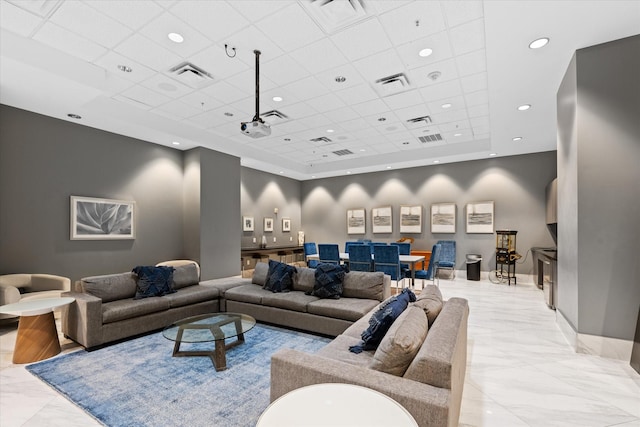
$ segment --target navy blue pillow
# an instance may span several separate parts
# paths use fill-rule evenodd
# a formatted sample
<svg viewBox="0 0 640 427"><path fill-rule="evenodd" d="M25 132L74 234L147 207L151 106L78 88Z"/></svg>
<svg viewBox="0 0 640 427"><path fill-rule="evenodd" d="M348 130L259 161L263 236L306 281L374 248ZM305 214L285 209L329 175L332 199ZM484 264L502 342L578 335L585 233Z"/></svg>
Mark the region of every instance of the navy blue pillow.
<svg viewBox="0 0 640 427"><path fill-rule="evenodd" d="M315 276L315 282L313 290L306 293L316 296L320 298L337 299L341 297L343 289L343 282L346 272L345 268L340 265L328 263L321 263L316 267Z"/></svg>
<svg viewBox="0 0 640 427"><path fill-rule="evenodd" d="M133 299L140 299L155 296L160 296L176 292L172 287L174 267L165 266L157 267L153 266L137 266L131 271L137 275L136 286L136 294Z"/></svg>
<svg viewBox="0 0 640 427"><path fill-rule="evenodd" d="M362 334L362 343L358 345L352 346L348 349L354 353L359 353L363 350L372 350L376 349L393 323L407 307L409 303L416 301L416 295L409 289L405 287L401 293L389 299L373 314L369 320L369 326Z"/></svg>
<svg viewBox="0 0 640 427"><path fill-rule="evenodd" d="M292 289L293 283L293 276L296 272L296 268L293 266L273 260L269 260L269 268L263 289L271 290L273 292L288 292Z"/></svg>

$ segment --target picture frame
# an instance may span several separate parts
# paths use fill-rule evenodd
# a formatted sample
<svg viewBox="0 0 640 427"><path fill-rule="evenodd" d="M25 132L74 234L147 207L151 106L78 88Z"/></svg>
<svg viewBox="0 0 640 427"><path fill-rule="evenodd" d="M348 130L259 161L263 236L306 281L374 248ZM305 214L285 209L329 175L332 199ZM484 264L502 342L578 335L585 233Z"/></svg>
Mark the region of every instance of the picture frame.
<svg viewBox="0 0 640 427"><path fill-rule="evenodd" d="M136 205L134 201L75 196L70 196L70 240L128 240L135 239L135 221Z"/></svg>
<svg viewBox="0 0 640 427"><path fill-rule="evenodd" d="M494 201L485 201L483 202L478 202L468 203L466 206L466 233L494 233Z"/></svg>
<svg viewBox="0 0 640 427"><path fill-rule="evenodd" d="M400 233L422 233L422 205L401 205L400 210Z"/></svg>
<svg viewBox="0 0 640 427"><path fill-rule="evenodd" d="M356 208L354 209L347 209L347 234L365 234L366 230L366 225L365 208Z"/></svg>
<svg viewBox="0 0 640 427"><path fill-rule="evenodd" d="M291 230L291 219L289 218L282 218L282 231L285 232L290 232Z"/></svg>
<svg viewBox="0 0 640 427"><path fill-rule="evenodd" d="M431 205L431 233L456 233L456 203L437 203Z"/></svg>
<svg viewBox="0 0 640 427"><path fill-rule="evenodd" d="M252 216L244 216L242 217L243 231L254 231L254 217Z"/></svg>
<svg viewBox="0 0 640 427"><path fill-rule="evenodd" d="M382 206L384 207L373 208L371 213L372 219L372 229L373 233L392 233L393 229L392 218L392 210L391 206Z"/></svg>
<svg viewBox="0 0 640 427"><path fill-rule="evenodd" d="M269 217L265 217L263 221L263 227L265 232L273 232L274 228L273 218Z"/></svg>

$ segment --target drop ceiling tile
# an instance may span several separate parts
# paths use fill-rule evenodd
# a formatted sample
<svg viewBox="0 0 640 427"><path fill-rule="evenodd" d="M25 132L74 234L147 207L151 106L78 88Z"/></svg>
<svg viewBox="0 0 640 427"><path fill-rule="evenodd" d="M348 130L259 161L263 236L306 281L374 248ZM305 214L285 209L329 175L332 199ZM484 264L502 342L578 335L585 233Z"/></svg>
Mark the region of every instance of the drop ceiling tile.
<svg viewBox="0 0 640 427"><path fill-rule="evenodd" d="M373 99L375 100L368 101L354 105L354 110L358 113L360 117L365 117L370 116L375 114L382 116L386 114L391 109L380 99Z"/></svg>
<svg viewBox="0 0 640 427"><path fill-rule="evenodd" d="M383 14L379 18L393 43L397 45L409 42L445 30L445 23L440 3L435 1L416 1ZM416 21L420 22L416 26Z"/></svg>
<svg viewBox="0 0 640 427"><path fill-rule="evenodd" d="M113 51L109 51L108 53L92 63L103 68L108 72L115 74L122 78L136 82L141 82L151 77L156 74L156 71ZM118 69L119 65L128 66L132 71L130 72L124 72Z"/></svg>
<svg viewBox="0 0 640 427"><path fill-rule="evenodd" d="M193 92L193 89L174 80L162 74L157 74L141 83L142 86L172 98L179 98Z"/></svg>
<svg viewBox="0 0 640 427"><path fill-rule="evenodd" d="M321 114L317 114L299 119L299 122L308 129L312 129L325 126L332 123L330 119ZM314 135L306 139L322 136L325 135Z"/></svg>
<svg viewBox="0 0 640 427"><path fill-rule="evenodd" d="M268 1L260 0L244 0L240 1L234 1L229 4L243 16L253 22L258 21L282 9L291 4L291 2L287 0L272 0Z"/></svg>
<svg viewBox="0 0 640 427"><path fill-rule="evenodd" d="M405 68L395 49L390 49L370 56L361 60L354 62L354 66L369 83L372 83L379 79L389 76L404 72Z"/></svg>
<svg viewBox="0 0 640 427"><path fill-rule="evenodd" d="M427 65L436 62L451 58L453 54L450 46L450 42L448 32L444 31L439 33L410 42L397 47L396 49L402 61L407 68L411 69ZM419 56L419 52L426 48L432 49L433 53L426 57Z"/></svg>
<svg viewBox="0 0 640 427"><path fill-rule="evenodd" d="M416 138L422 136L436 134L441 132L439 127L432 124L432 125L411 130L410 133Z"/></svg>
<svg viewBox="0 0 640 427"><path fill-rule="evenodd" d="M64 2L56 12L51 16L50 21L63 27L107 48L112 48L132 34L132 30L124 25L81 2L73 1L75 2Z"/></svg>
<svg viewBox="0 0 640 427"><path fill-rule="evenodd" d="M147 88L140 85L136 85L122 92L120 95L133 100L140 103L153 107L157 107L162 104L169 102L172 99L166 96Z"/></svg>
<svg viewBox="0 0 640 427"><path fill-rule="evenodd" d="M250 26L226 37L223 44L228 44L228 54L232 56L235 54L235 59L242 61L249 66L252 70L255 69L255 57L254 50L260 50L260 61L261 64L277 58L285 53L282 49L257 28L254 26ZM231 49L235 47L235 52Z"/></svg>
<svg viewBox="0 0 640 427"><path fill-rule="evenodd" d="M418 105L423 103L423 98L418 90L412 90L398 94L389 96L383 98L384 103L386 104L389 109L394 110L400 109L405 107L410 106Z"/></svg>
<svg viewBox="0 0 640 427"><path fill-rule="evenodd" d="M435 114L445 112L455 111L460 109L465 110L466 106L465 99L461 96L450 97L444 98L429 102L427 102L427 108ZM447 108L441 107L446 104L451 104L451 106Z"/></svg>
<svg viewBox="0 0 640 427"><path fill-rule="evenodd" d="M301 101L294 93L285 89L281 87L277 87L270 90L263 90L262 86L262 82L260 82L260 101L261 105L264 103L265 109L272 110L270 109L281 110L289 105L293 105ZM275 101L272 99L276 96L282 98L282 101Z"/></svg>
<svg viewBox="0 0 640 427"><path fill-rule="evenodd" d="M441 132L450 132L454 133L459 132L466 129L470 129L471 125L469 120L462 120L441 124L439 128Z"/></svg>
<svg viewBox="0 0 640 427"><path fill-rule="evenodd" d="M376 0L368 3L368 6L375 10L378 14L382 14L398 8L403 6L409 3L414 0Z"/></svg>
<svg viewBox="0 0 640 427"><path fill-rule="evenodd" d="M155 43L143 36L138 34L134 34L118 46L115 51L144 65L147 67L159 72L163 72L176 65L182 62L182 58L178 55Z"/></svg>
<svg viewBox="0 0 640 427"><path fill-rule="evenodd" d="M100 45L54 24L47 22L39 29L32 38L58 50L63 45L65 52L82 59L86 61L92 61L105 54L108 50Z"/></svg>
<svg viewBox="0 0 640 427"><path fill-rule="evenodd" d="M165 12L144 26L139 32L167 49L179 55L184 58L186 58L202 50L211 44L209 40L185 22L170 14ZM170 40L168 36L171 33L177 33L183 36L184 40L180 43L176 43Z"/></svg>
<svg viewBox="0 0 640 427"><path fill-rule="evenodd" d="M251 70L247 75L254 75L253 67L250 67L244 62L234 58L229 58L226 54L223 46L218 44L209 47L190 57L188 61L203 69L212 75L215 80L225 79L243 72ZM255 77L252 77L250 81L251 88L254 86Z"/></svg>
<svg viewBox="0 0 640 427"><path fill-rule="evenodd" d="M309 105L316 110L321 113L345 107L345 103L340 98L333 94L330 93L325 95L312 99L306 101L308 105Z"/></svg>
<svg viewBox="0 0 640 427"><path fill-rule="evenodd" d="M474 138L472 130L465 130L460 132L444 132L442 136L448 144L452 144L472 141Z"/></svg>
<svg viewBox="0 0 640 427"><path fill-rule="evenodd" d="M313 99L326 94L329 90L314 77L307 77L302 79L282 86L286 91L295 94L298 99L305 100Z"/></svg>
<svg viewBox="0 0 640 427"><path fill-rule="evenodd" d="M466 101L467 106L472 107L470 106L475 106L479 105L488 104L489 100L488 95L488 90L482 90L477 92L469 93L465 94L464 97Z"/></svg>
<svg viewBox="0 0 640 427"><path fill-rule="evenodd" d="M176 120L183 119L190 117L195 116L202 113L202 111L196 108L191 107L182 102L176 100L167 103L155 109L151 110L151 112L157 113L169 118Z"/></svg>
<svg viewBox="0 0 640 427"><path fill-rule="evenodd" d="M296 119L312 116L319 113L305 102L299 102L299 103L292 105L287 106L283 109L286 114L290 117Z"/></svg>
<svg viewBox="0 0 640 427"><path fill-rule="evenodd" d="M475 117L470 119L469 121L472 127L475 128L479 126L487 126L487 128L490 124L490 121L489 116L483 116L479 117Z"/></svg>
<svg viewBox="0 0 640 427"><path fill-rule="evenodd" d="M379 133L382 126L383 127L388 126L393 123L400 123L405 120L402 119L393 112L387 111L383 114L374 114L366 116L363 116L363 118L372 128L376 128ZM378 120L382 118L386 120Z"/></svg>
<svg viewBox="0 0 640 427"><path fill-rule="evenodd" d="M237 123L238 132L240 132L240 122L245 120L242 115L243 113L234 109L230 106L225 106L212 110L203 113L189 118L188 121L196 124L204 128L213 128L230 123ZM231 116L224 115L225 113L234 114Z"/></svg>
<svg viewBox="0 0 640 427"><path fill-rule="evenodd" d="M277 126L282 135L291 139L292 139L290 135L299 132L304 131L306 128L302 124L298 122L297 117L293 117L293 119L287 122L279 124Z"/></svg>
<svg viewBox="0 0 640 427"><path fill-rule="evenodd" d="M480 73L474 74L463 77L459 80L461 80L462 87L465 93L475 92L481 90L486 90L488 87L487 74L485 71Z"/></svg>
<svg viewBox="0 0 640 427"><path fill-rule="evenodd" d="M126 0L110 0L108 1L94 1L88 2L89 6L114 19L132 29L137 30L164 11L161 6L150 0L138 0L134 1Z"/></svg>
<svg viewBox="0 0 640 427"><path fill-rule="evenodd" d="M220 102L224 104L233 102L254 94L255 90L252 82L251 86L243 90L229 84L224 81L220 81L201 90L207 95L212 97Z"/></svg>
<svg viewBox="0 0 640 427"><path fill-rule="evenodd" d="M179 99L179 101L193 108L199 109L200 113L212 110L221 107L222 103L215 99L207 95L201 91L195 91L188 94Z"/></svg>
<svg viewBox="0 0 640 427"><path fill-rule="evenodd" d="M319 81L330 90L335 92L343 90L347 88L357 86L366 83L358 71L350 64L346 64L326 71L314 74ZM338 76L344 77L346 80L342 82L335 81Z"/></svg>
<svg viewBox="0 0 640 427"><path fill-rule="evenodd" d="M484 27L484 22L481 18L473 21L463 24L449 30L449 36L453 50L455 55L460 55L485 48Z"/></svg>
<svg viewBox="0 0 640 427"><path fill-rule="evenodd" d="M224 79L224 82L231 84L231 85L241 89L243 93L255 93L255 70L253 68L247 69ZM261 93L274 90L278 88L276 84L262 75L259 75L259 85ZM225 70L227 73L229 70Z"/></svg>
<svg viewBox="0 0 640 427"><path fill-rule="evenodd" d="M392 48L391 43L378 19L373 18L363 22L332 35L331 39L338 48L349 60L353 61L364 58L377 53Z"/></svg>
<svg viewBox="0 0 640 427"><path fill-rule="evenodd" d="M311 18L307 15L299 4L294 3L255 23L255 24L261 31L270 36L271 40L286 52L290 52L319 40L324 37L324 34Z"/></svg>
<svg viewBox="0 0 640 427"><path fill-rule="evenodd" d="M456 56L456 62L460 76L462 77L483 72L487 71L486 70L486 53L484 49L476 51L464 55Z"/></svg>
<svg viewBox="0 0 640 427"><path fill-rule="evenodd" d="M431 115L434 125L440 126L447 123L465 120L469 119L468 118L467 113L465 109L460 109L458 110L435 113Z"/></svg>
<svg viewBox="0 0 640 427"><path fill-rule="evenodd" d="M294 59L311 73L315 74L347 64L348 61L329 38L324 38L293 52L289 55Z"/></svg>
<svg viewBox="0 0 640 427"><path fill-rule="evenodd" d="M490 126L487 124L480 124L482 125L474 126L473 125L473 129L474 135L489 134L490 132Z"/></svg>
<svg viewBox="0 0 640 427"><path fill-rule="evenodd" d="M427 116L431 115L429 110L426 104L421 104L394 110L394 112L398 118L404 122L419 117Z"/></svg>
<svg viewBox="0 0 640 427"><path fill-rule="evenodd" d="M422 88L420 92L425 102L429 102L435 100L450 98L462 95L460 81L456 79L447 82L437 83L437 82L429 86Z"/></svg>
<svg viewBox="0 0 640 427"><path fill-rule="evenodd" d="M266 62L260 66L260 73L274 82L278 85L285 85L309 76L309 72L296 62L294 59L287 55L283 55L273 60Z"/></svg>
<svg viewBox="0 0 640 427"><path fill-rule="evenodd" d="M487 104L480 104L482 105L471 106L473 107L468 107L467 111L470 118L482 116L489 115L489 105Z"/></svg>
<svg viewBox="0 0 640 427"><path fill-rule="evenodd" d="M484 14L483 7L483 1L475 0L466 0L462 1L446 1L441 3L444 8L444 13L449 28L451 28L467 22L482 18Z"/></svg>
<svg viewBox="0 0 640 427"><path fill-rule="evenodd" d="M145 110L149 110L153 108L153 106L144 103L134 99L121 95L116 95L111 98L113 99L120 102L133 106L139 109Z"/></svg>
<svg viewBox="0 0 640 427"><path fill-rule="evenodd" d="M16 6L34 15L41 17L46 17L58 8L59 5L59 1L53 1L41 0L37 1L11 0L5 0L1 3L11 3Z"/></svg>
<svg viewBox="0 0 640 427"><path fill-rule="evenodd" d="M232 103L226 104L235 110L240 111L241 115L237 120L244 121L251 121L255 114L255 100L253 96L243 98ZM260 108L260 116L266 111L261 103Z"/></svg>
<svg viewBox="0 0 640 427"><path fill-rule="evenodd" d="M344 121L348 121L361 117L353 108L349 107L344 107L335 110L331 110L324 113L326 117L333 121L337 123L341 123Z"/></svg>
<svg viewBox="0 0 640 427"><path fill-rule="evenodd" d="M30 36L35 29L39 26L42 21L40 17L28 12L5 1L1 1L0 4L0 27L8 30L25 37Z"/></svg>
<svg viewBox="0 0 640 427"><path fill-rule="evenodd" d="M196 29L213 41L224 43L224 38L248 26L250 22L226 2L222 1L206 1L184 0L176 3L170 10L170 12L185 22L189 23Z"/></svg>
<svg viewBox="0 0 640 427"><path fill-rule="evenodd" d="M342 122L341 123L341 127L347 131L357 131L368 128L369 127L369 123L365 120L361 118L357 118L357 119L350 120ZM358 106L354 107L357 111L357 107Z"/></svg>
<svg viewBox="0 0 640 427"><path fill-rule="evenodd" d="M457 79L459 77L456 63L454 59L449 59L410 70L408 74L414 85L418 87L423 87L449 81L453 79ZM436 71L440 73L440 76L436 80L432 80L429 76L429 74Z"/></svg>

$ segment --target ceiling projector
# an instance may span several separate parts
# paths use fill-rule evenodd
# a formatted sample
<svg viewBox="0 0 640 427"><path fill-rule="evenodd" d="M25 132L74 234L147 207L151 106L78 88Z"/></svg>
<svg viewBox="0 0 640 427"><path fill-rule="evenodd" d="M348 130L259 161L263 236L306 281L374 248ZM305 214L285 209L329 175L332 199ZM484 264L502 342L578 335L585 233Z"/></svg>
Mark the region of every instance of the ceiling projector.
<svg viewBox="0 0 640 427"><path fill-rule="evenodd" d="M253 138L258 138L268 136L271 134L271 129L269 124L265 123L261 120L254 120L250 122L241 122L241 131L245 134Z"/></svg>

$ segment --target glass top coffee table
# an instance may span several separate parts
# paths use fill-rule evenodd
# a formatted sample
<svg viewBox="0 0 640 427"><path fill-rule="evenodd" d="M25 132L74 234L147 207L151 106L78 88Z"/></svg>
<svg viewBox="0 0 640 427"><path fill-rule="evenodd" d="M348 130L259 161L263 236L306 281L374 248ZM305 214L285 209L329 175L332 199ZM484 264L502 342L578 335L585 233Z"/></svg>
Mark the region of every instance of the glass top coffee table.
<svg viewBox="0 0 640 427"><path fill-rule="evenodd" d="M162 332L164 337L175 342L173 353L173 357L205 356L211 359L217 371L226 370L226 351L245 342L244 334L254 327L256 322L253 317L243 314L226 312L200 315L182 319L167 327ZM215 349L211 351L185 351L180 349L181 343L202 343L214 341ZM233 342L225 343L225 339L236 338Z"/></svg>

